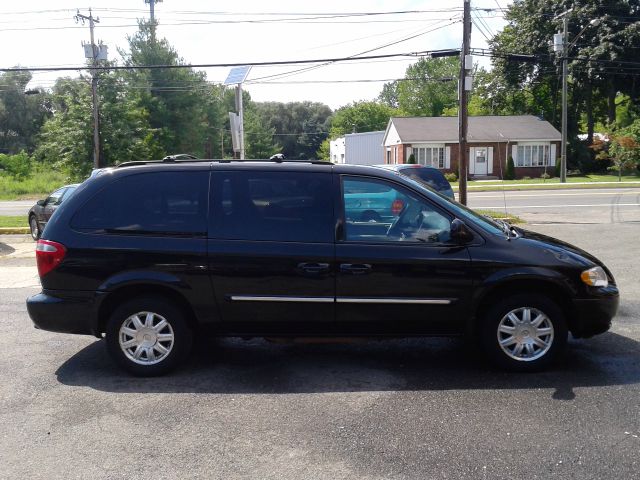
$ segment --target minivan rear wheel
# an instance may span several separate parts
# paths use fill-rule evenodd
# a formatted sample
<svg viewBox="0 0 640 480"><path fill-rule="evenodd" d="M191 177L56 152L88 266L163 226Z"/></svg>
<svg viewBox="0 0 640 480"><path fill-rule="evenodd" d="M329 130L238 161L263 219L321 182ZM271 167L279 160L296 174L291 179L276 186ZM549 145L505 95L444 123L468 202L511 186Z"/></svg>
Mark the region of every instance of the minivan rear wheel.
<svg viewBox="0 0 640 480"><path fill-rule="evenodd" d="M558 356L565 347L568 333L563 313L559 306L546 296L534 294L521 294L511 296L497 302L489 308L484 316L481 331L481 340L483 348L491 361L501 368L514 371L537 371L548 367Z"/></svg>
<svg viewBox="0 0 640 480"><path fill-rule="evenodd" d="M189 354L192 343L192 333L186 321L183 311L173 304L157 296L146 296L129 300L114 310L106 325L106 341L108 352L117 364L130 373L140 376L155 376L165 374L179 365Z"/></svg>

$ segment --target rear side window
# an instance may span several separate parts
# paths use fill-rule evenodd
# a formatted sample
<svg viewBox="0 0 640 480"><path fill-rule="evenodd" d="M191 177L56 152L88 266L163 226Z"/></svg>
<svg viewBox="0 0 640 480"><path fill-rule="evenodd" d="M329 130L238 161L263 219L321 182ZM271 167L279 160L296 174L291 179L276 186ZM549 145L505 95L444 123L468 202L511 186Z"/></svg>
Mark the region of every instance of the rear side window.
<svg viewBox="0 0 640 480"><path fill-rule="evenodd" d="M203 171L172 171L137 174L125 177L108 185L86 202L73 217L71 224L72 228L79 231L94 232L170 235L206 235L208 182L209 172Z"/></svg>
<svg viewBox="0 0 640 480"><path fill-rule="evenodd" d="M334 235L333 222L332 180L331 174L296 172L222 171L212 173L212 223L211 234L213 238L260 241L306 242L333 242Z"/></svg>
<svg viewBox="0 0 640 480"><path fill-rule="evenodd" d="M403 174L420 182L438 191L448 190L451 186L442 173L435 169L425 168L413 169L410 168L401 170Z"/></svg>

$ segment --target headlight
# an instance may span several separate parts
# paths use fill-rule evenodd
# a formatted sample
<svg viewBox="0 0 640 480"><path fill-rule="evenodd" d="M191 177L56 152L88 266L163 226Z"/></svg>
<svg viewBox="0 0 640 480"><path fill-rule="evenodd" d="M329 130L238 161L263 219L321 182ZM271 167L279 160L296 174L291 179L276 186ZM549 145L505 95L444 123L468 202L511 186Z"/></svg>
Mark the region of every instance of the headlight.
<svg viewBox="0 0 640 480"><path fill-rule="evenodd" d="M606 274L602 267L597 266L590 269L586 270L581 273L581 280L587 285L597 287L608 287L608 279Z"/></svg>

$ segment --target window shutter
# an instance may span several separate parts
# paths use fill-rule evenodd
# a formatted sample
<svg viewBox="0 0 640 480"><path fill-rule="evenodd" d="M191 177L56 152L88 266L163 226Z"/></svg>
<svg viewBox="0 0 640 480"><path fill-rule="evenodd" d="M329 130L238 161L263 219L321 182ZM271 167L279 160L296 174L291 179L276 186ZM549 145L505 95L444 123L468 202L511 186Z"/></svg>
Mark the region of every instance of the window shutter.
<svg viewBox="0 0 640 480"><path fill-rule="evenodd" d="M451 148L450 146L446 146L445 149L445 169L450 169L450 162Z"/></svg>
<svg viewBox="0 0 640 480"><path fill-rule="evenodd" d="M475 148L470 146L469 151L468 162L468 166L469 174L473 175L475 172Z"/></svg>
<svg viewBox="0 0 640 480"><path fill-rule="evenodd" d="M487 152L487 157L488 155L487 162L487 174L490 175L493 173L493 147L488 147Z"/></svg>
<svg viewBox="0 0 640 480"><path fill-rule="evenodd" d="M552 143L550 146L550 152L549 165L551 166L555 166L556 164L556 144Z"/></svg>

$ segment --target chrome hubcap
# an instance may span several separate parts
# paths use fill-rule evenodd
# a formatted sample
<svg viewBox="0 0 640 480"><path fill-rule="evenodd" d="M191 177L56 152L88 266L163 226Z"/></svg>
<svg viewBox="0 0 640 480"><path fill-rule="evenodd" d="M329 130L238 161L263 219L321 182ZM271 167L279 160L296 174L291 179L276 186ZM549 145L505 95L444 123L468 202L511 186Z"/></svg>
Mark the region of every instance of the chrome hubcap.
<svg viewBox="0 0 640 480"><path fill-rule="evenodd" d="M160 362L168 356L174 346L174 333L171 326L164 317L153 312L142 311L132 315L123 322L119 332L119 344L123 352L128 359L138 364L145 365L152 365Z"/></svg>
<svg viewBox="0 0 640 480"><path fill-rule="evenodd" d="M501 348L506 355L513 359L520 361L532 361L540 358L548 352L552 345L554 337L554 331L552 322L544 312L532 307L522 307L508 312L500 321L497 331L497 339Z"/></svg>
<svg viewBox="0 0 640 480"><path fill-rule="evenodd" d="M35 218L36 217L32 217L30 223L30 225L31 235L35 237L36 236L38 227L37 226L37 222Z"/></svg>

